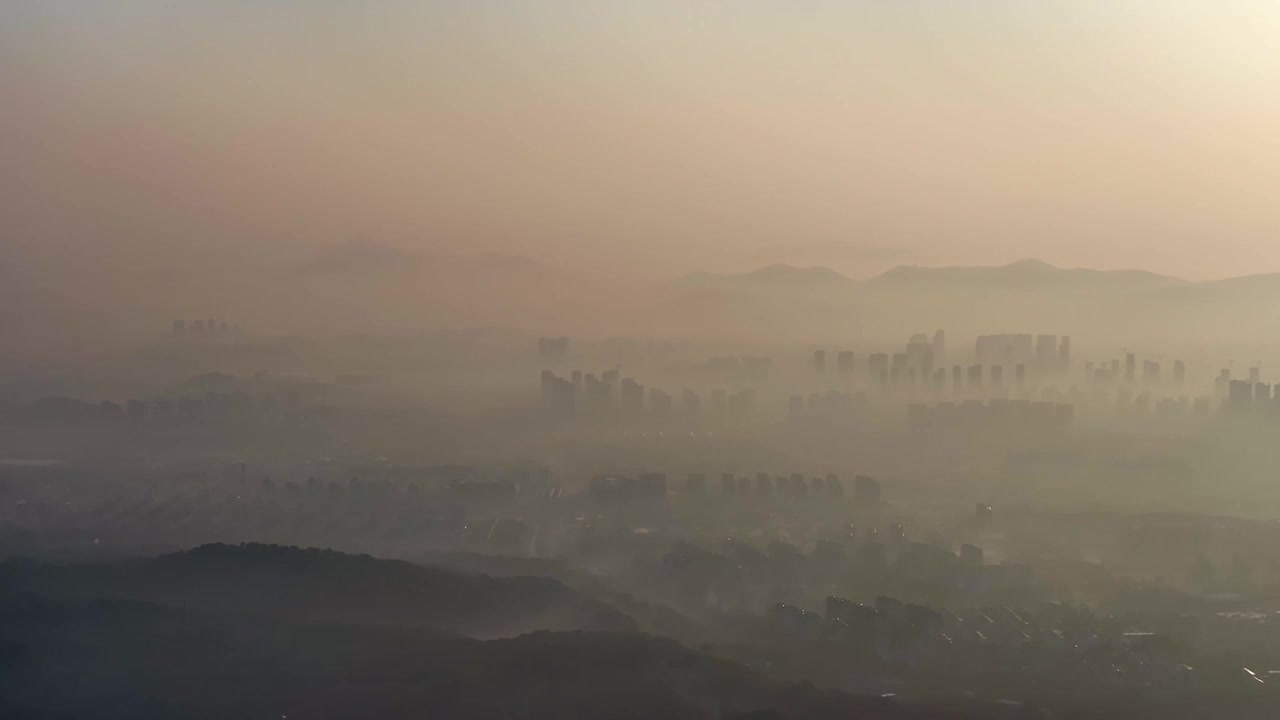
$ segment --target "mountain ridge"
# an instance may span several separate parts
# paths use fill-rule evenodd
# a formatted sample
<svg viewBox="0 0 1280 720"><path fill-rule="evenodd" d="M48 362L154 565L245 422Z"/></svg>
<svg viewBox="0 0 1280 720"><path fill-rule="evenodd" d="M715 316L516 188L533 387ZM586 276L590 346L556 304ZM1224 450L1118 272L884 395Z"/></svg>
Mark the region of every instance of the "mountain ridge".
<svg viewBox="0 0 1280 720"><path fill-rule="evenodd" d="M869 286L928 281L973 281L978 280L1007 281L1064 280L1130 282L1153 286L1218 288L1256 286L1274 282L1280 286L1280 272L1253 274L1199 281L1137 268L1101 269L1082 267L1060 267L1036 258L1026 258L1002 265L899 265L864 280L858 280L824 265L806 266L774 263L741 273L723 273L708 271L693 272L675 278L673 284L684 287L709 287L747 289L753 286L797 286L806 283L830 285Z"/></svg>

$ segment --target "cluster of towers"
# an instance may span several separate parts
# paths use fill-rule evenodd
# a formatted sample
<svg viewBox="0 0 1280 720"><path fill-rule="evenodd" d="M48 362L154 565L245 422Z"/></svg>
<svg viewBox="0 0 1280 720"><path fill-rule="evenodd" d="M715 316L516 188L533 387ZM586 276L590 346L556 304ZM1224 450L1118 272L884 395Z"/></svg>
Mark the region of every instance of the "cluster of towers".
<svg viewBox="0 0 1280 720"><path fill-rule="evenodd" d="M1098 384L1114 383L1122 380L1129 384L1141 382L1145 384L1159 384L1164 382L1162 363L1157 360L1143 359L1141 375L1138 374L1136 354L1128 352L1124 358L1123 375L1120 358L1102 362L1086 361L1084 365L1085 377L1091 382ZM1181 360L1174 360L1172 367L1172 381L1179 386L1185 381L1185 363Z"/></svg>
<svg viewBox="0 0 1280 720"><path fill-rule="evenodd" d="M1065 372L1069 369L1071 358L1071 337L1048 334L997 334L978 336L975 345L975 354L979 363L1017 364L1024 366L1031 364L1039 374L1046 375Z"/></svg>
<svg viewBox="0 0 1280 720"><path fill-rule="evenodd" d="M704 408L702 395L686 388L678 399L660 388L647 388L632 378L620 377L619 370L613 369L599 375L575 370L565 378L550 370L543 370L541 377L541 403L550 418L565 420L574 418L648 420L662 425L680 416L688 419L696 419L702 416ZM722 389L715 389L709 393L709 410L712 415L742 416L754 411L757 393L751 389L728 392Z"/></svg>
<svg viewBox="0 0 1280 720"><path fill-rule="evenodd" d="M207 319L196 319L189 322L183 319L177 319L172 322L172 334L177 337L196 336L210 337L219 336L237 336L243 333L238 324L232 324L225 320Z"/></svg>
<svg viewBox="0 0 1280 720"><path fill-rule="evenodd" d="M838 474L828 473L822 477L806 478L803 473L792 473L775 477L766 472L756 472L754 477L738 476L732 472L724 472L720 478L720 494L726 497L785 497L790 498L825 497L839 498L845 496L845 486ZM618 475L598 475L591 479L589 492L598 499L659 499L667 497L669 487L667 475L663 473L642 473L633 477ZM875 505L881 502L881 483L869 476L859 475L854 478L853 499L860 504ZM689 473L683 486L687 496L702 496L709 492L707 477L702 473Z"/></svg>
<svg viewBox="0 0 1280 720"><path fill-rule="evenodd" d="M107 420L129 419L135 421L155 421L159 422L181 419L211 419L222 420L244 418L252 415L269 416L278 413L293 413L300 409L302 402L301 392L291 388L278 393L266 392L255 395L243 391L225 392L207 391L201 396L185 396L174 398L158 398L150 401L135 399L124 402L106 401L99 403L100 414Z"/></svg>
<svg viewBox="0 0 1280 720"><path fill-rule="evenodd" d="M1274 386L1261 381L1261 368L1251 367L1248 380L1241 380L1232 379L1230 369L1222 369L1215 381L1215 388L1219 397L1224 400L1224 408L1229 414L1236 415L1259 414L1280 417L1280 382Z"/></svg>
<svg viewBox="0 0 1280 720"><path fill-rule="evenodd" d="M1026 431L1039 432L1056 430L1068 427L1074 422L1074 405L1046 400L1032 401L1021 399L991 398L987 403L980 400L971 400L960 402L942 402L932 407L921 404L908 405L908 419L912 431L945 430L977 430Z"/></svg>
<svg viewBox="0 0 1280 720"><path fill-rule="evenodd" d="M918 376L923 380L930 376L936 363L941 361L945 353L945 332L939 329L930 340L925 334L917 334L910 338L904 351L892 354L880 353L868 355L866 363L867 374L873 379L879 379L885 382L904 380L908 374L913 380ZM835 372L840 375L852 375L856 370L855 357L852 351L838 350L833 353L835 361ZM828 351L822 348L812 351L811 366L816 373L825 373L827 369Z"/></svg>

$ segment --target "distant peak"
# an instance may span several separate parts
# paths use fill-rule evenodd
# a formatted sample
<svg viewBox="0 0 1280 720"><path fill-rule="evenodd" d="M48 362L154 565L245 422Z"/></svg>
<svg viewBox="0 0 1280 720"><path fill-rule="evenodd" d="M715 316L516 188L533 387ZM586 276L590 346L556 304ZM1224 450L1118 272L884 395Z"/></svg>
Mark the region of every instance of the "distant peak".
<svg viewBox="0 0 1280 720"><path fill-rule="evenodd" d="M846 278L843 275L829 268L821 266L807 267L801 267L779 263L765 266L746 274L747 276L761 278Z"/></svg>
<svg viewBox="0 0 1280 720"><path fill-rule="evenodd" d="M1013 262L1007 265L1006 268L1013 269L1036 270L1043 270L1048 271L1057 270L1058 268L1044 261L1034 258L1025 258Z"/></svg>

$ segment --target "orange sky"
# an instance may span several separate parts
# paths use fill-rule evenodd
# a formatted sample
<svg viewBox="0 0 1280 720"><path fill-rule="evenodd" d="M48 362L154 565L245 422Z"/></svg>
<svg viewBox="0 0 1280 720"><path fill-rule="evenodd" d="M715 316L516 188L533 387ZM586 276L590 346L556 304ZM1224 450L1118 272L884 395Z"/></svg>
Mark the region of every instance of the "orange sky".
<svg viewBox="0 0 1280 720"><path fill-rule="evenodd" d="M0 6L0 213L11 245L125 257L232 250L274 256L358 237L422 249L479 250L524 254L572 266L661 276L696 269L739 270L774 260L826 263L855 274L887 262L991 264L1036 256L1060 265L1139 267L1197 278L1280 270L1280 205L1271 198L1280 177L1279 7L1275 3L1168 0L999 2L830 0L449 2L45 0Z"/></svg>

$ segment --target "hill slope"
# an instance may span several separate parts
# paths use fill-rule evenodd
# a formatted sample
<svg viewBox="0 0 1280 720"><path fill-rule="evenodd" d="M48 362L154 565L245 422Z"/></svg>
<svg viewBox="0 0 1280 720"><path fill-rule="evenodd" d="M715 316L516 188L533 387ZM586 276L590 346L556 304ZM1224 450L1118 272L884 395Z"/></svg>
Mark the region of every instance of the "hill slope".
<svg viewBox="0 0 1280 720"><path fill-rule="evenodd" d="M103 598L144 602L218 613L245 613L308 620L430 628L477 637L503 637L539 630L629 631L636 627L629 617L547 577L495 578L335 552L250 544L237 546L209 545L186 552L147 560L113 564L60 566L9 564L3 568L3 582L13 590L80 602Z"/></svg>

